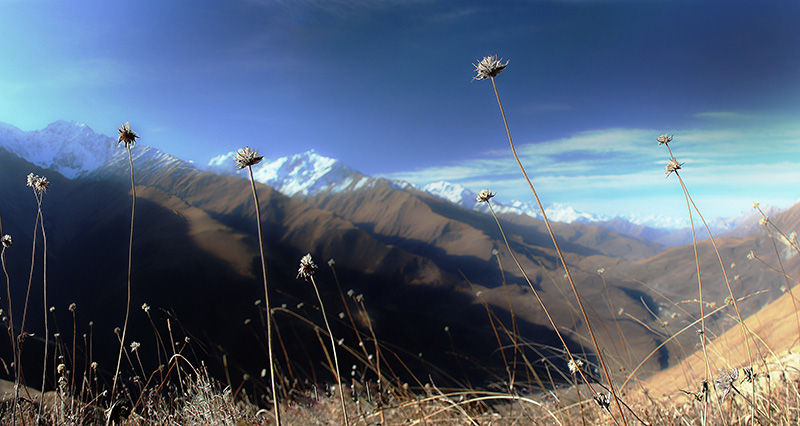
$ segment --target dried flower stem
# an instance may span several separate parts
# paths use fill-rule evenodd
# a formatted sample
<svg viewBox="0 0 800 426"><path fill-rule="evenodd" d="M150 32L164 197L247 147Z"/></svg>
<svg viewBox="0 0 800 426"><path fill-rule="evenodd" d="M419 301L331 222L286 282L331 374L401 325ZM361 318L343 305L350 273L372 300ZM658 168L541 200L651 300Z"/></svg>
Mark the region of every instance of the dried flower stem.
<svg viewBox="0 0 800 426"><path fill-rule="evenodd" d="M627 425L626 419L622 410L622 406L616 391L603 356L582 301L572 278L563 254L553 232L544 208L536 191L521 162L517 154L510 132L503 106L496 85L495 76L490 76L501 113L506 131L513 155L535 198L546 226L575 296L595 349L611 393L613 397L623 424Z"/></svg>
<svg viewBox="0 0 800 426"><path fill-rule="evenodd" d="M266 268L261 220L260 206L257 194L254 177L252 169L252 163L247 165L255 206L260 255L264 288L266 316L267 340L268 354L270 365L270 375L274 414L276 425L281 426L280 414L278 402L278 395L276 389L275 370L272 337L272 315L268 287L267 269Z"/></svg>
<svg viewBox="0 0 800 426"><path fill-rule="evenodd" d="M134 169L132 161L131 147L132 143L125 143L125 147L127 151L129 162L132 199L130 228L129 241L128 266L127 271L127 291L126 312L123 326L122 335L120 339L120 347L113 381L111 399L115 398L124 347L130 313L131 299L132 275L132 253L135 211L136 205L136 195L134 175Z"/></svg>
<svg viewBox="0 0 800 426"><path fill-rule="evenodd" d="M349 425L348 417L345 402L344 390L341 380L337 352L336 347L337 346L327 317L321 296L312 273L309 277L319 302L321 312L329 335L334 361L334 367L335 365L334 373L338 386L344 421L345 426Z"/></svg>

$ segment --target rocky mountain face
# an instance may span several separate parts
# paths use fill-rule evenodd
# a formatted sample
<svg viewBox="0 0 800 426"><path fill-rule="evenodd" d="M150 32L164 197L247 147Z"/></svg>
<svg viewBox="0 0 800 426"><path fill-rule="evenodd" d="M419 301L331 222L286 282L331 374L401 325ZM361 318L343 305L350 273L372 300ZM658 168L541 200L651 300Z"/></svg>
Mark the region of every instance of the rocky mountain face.
<svg viewBox="0 0 800 426"><path fill-rule="evenodd" d="M493 218L469 205L472 195L444 183L424 188L362 175L334 161L311 152L260 164L255 172L259 196L274 314L292 367L312 376L322 355L312 323L321 324L312 288L294 277L300 257L309 252L321 267L318 278L328 312L334 315L334 332L349 348L358 346L352 323L338 314L364 307L380 340L403 350L417 373L429 374L431 365L443 366L438 377L445 381L456 375L487 383L505 374L495 335L499 322L511 325L511 312L539 358L558 355L546 347L560 347L523 274L516 265ZM133 307L150 304L160 321L170 318L180 324L180 334L194 337L205 357L219 361L224 353L232 367L255 377L265 363L265 353L253 350L254 343L262 344L264 334L259 322L263 292L253 198L248 180L236 175L231 157L217 159L206 171L153 148L138 144L133 150L137 196L133 257ZM64 123L49 126L53 139L73 135L72 143L47 142L43 135L39 145L26 142L38 136L12 129L0 134L0 211L3 232L13 234L16 245L7 252L14 311L21 311L30 267L30 251L36 215L35 199L23 182L29 172L46 175L53 183L42 205L47 234L48 298L62 324L72 323L65 306L75 301L80 322L95 321L96 348L116 346L112 331L124 318L127 254L131 202L127 151L113 148L116 140L96 135L83 125ZM576 220L553 225L584 301L592 307L592 321L620 331L598 336L622 369L631 367L623 359L643 359L674 331L691 323L699 312L688 300L695 297L697 280L692 246L667 249L649 240L657 231L616 221L621 232ZM514 255L575 349L585 343L575 336L586 333L544 223L532 216L508 210L498 215ZM741 306L746 313L780 294L781 281L745 257L750 250L769 260L770 237L760 231L741 238L717 239L733 291L749 296ZM699 246L707 301L722 305L728 291L712 246L705 242ZM39 233L32 294L31 329L41 334L42 237ZM77 154L82 149L98 152L95 159L64 166L45 146ZM148 317L135 309L131 339L146 342L153 339ZM667 344L646 365L651 370L673 363L681 345ZM791 231L800 226L797 206L769 219ZM711 326L730 325L722 314L708 319ZM617 333L624 335L629 353L623 358ZM365 318L357 314L358 325L364 333ZM793 252L782 249L784 260Z"/></svg>

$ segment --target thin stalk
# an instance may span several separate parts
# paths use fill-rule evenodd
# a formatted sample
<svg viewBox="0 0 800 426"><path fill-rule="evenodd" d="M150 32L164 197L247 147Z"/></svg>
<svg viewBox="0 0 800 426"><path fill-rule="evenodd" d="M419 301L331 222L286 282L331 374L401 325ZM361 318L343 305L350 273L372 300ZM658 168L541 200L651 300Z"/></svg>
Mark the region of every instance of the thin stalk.
<svg viewBox="0 0 800 426"><path fill-rule="evenodd" d="M131 300L132 252L134 229L134 222L136 202L136 195L134 175L134 169L132 161L131 147L129 143L124 143L128 154L130 169L130 174L132 198L131 218L130 225L129 246L127 276L127 292L126 313L123 326L122 335L120 339L120 347L113 381L111 397L115 397L119 376L119 372L123 353L130 313Z"/></svg>
<svg viewBox="0 0 800 426"><path fill-rule="evenodd" d="M275 380L275 371L273 350L272 337L272 315L268 287L267 269L266 268L261 220L260 206L257 193L252 169L252 165L248 165L249 176L255 205L260 255L264 287L266 315L267 341L268 353L270 365L270 375L274 414L276 425L280 426L281 424Z"/></svg>
<svg viewBox="0 0 800 426"><path fill-rule="evenodd" d="M339 390L339 394L343 412L344 424L348 426L349 424L345 402L344 391L341 380L335 339L334 338L330 327L318 287L315 282L313 275L310 275L311 282L313 286L320 305L321 312L327 329L330 340L334 360L335 368L334 375L337 381Z"/></svg>
<svg viewBox="0 0 800 426"><path fill-rule="evenodd" d="M582 301L573 280L569 269L559 245L552 230L551 226L539 197L520 160L517 154L510 132L503 106L499 96L494 76L491 76L491 80L501 113L506 131L513 155L535 198L546 226L559 257L582 314L602 368L611 393L613 397L619 413L621 417L623 424L627 426L627 422L623 412L621 403L618 396L611 378L610 373L606 364Z"/></svg>

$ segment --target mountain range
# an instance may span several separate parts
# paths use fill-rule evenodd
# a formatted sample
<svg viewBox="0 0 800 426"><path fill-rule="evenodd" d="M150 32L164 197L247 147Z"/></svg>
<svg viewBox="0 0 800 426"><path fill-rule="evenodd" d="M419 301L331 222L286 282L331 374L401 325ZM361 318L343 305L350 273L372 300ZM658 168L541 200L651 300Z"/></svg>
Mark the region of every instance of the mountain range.
<svg viewBox="0 0 800 426"><path fill-rule="evenodd" d="M311 286L294 278L300 256L310 252L321 267L318 277L328 312L340 313L363 306L379 339L414 360L413 372L430 374L430 365L442 366L436 377L451 384L455 375L488 384L505 375L498 349L497 326L515 319L535 358L559 358L559 344L521 271L512 260L494 218L475 206L473 193L452 184L438 183L419 188L407 183L365 176L313 151L259 164L254 169L265 236L264 244L276 318L287 355L284 368L302 371L307 378L326 371L317 361L322 354L314 328L299 318L321 323ZM180 334L196 338L197 351L255 378L264 365L264 353L253 350L254 341L263 346L263 331L257 328L263 295L253 199L248 179L235 169L230 153L216 158L203 169L140 143L132 149L137 197L133 255L133 307L147 303L159 311L159 320L170 319L180 324ZM31 246L37 202L23 183L28 173L44 174L53 182L42 202L47 233L48 295L62 324L72 324L65 306L75 301L81 323L95 321L96 348L114 346L113 328L120 325L124 314L128 236L131 208L128 156L113 138L97 134L81 123L57 122L38 132L24 132L8 125L0 125L0 214L3 233L13 234L16 245L6 252L14 311L20 311L30 267L30 254L10 250ZM547 206L558 221L552 225L582 297L592 308L591 320L607 326L599 338L622 370L655 350L646 368L651 371L670 365L695 338L685 335L656 350L669 333L689 324L700 311L689 302L697 291L697 276L692 246L667 247L657 239L676 232L649 228L616 217L603 221L565 206ZM544 223L525 204L498 205L498 218L520 265L575 349L585 348L586 326L579 318ZM754 219L736 220L727 225L741 234L716 239L736 294L751 295L742 307L744 314L781 295L782 278L745 259L751 250L761 259L772 259L770 236L762 230L746 231ZM698 244L705 300L722 305L728 294L713 247L706 241ZM790 232L800 225L799 204L779 213L769 213L771 222ZM134 314L131 337L155 346L148 317ZM358 337L347 321L334 321L334 333L355 348ZM630 353L623 354L608 326L618 327ZM31 329L41 336L41 307L31 313ZM720 315L708 319L709 328L730 326L729 317ZM42 245L38 243L34 277L41 277ZM31 299L41 301L41 279L36 278ZM97 359L111 360L116 354L95 354ZM792 252L781 249L781 259L791 258ZM352 295L361 295L364 305L355 304ZM798 268L793 261L785 265L791 273Z"/></svg>

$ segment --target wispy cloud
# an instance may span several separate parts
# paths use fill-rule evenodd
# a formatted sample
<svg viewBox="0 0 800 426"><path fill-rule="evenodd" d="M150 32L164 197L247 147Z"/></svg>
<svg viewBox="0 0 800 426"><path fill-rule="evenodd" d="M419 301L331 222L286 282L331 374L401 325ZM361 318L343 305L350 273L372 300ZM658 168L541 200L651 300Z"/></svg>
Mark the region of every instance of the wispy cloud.
<svg viewBox="0 0 800 426"><path fill-rule="evenodd" d="M685 215L681 189L673 177L665 178L664 167L669 157L666 148L657 145L656 137L664 132L658 130L614 128L581 132L563 139L523 144L517 149L520 157L539 192L550 202L570 204L577 207L590 206L597 208L598 200L606 200L600 213L613 214L632 212ZM796 182L800 182L800 145L797 138L799 126L791 126L765 134L762 129L741 129L737 130L691 129L676 131L675 139L670 145L678 159L686 162L682 174L695 199L714 199L707 207L711 216L734 216L745 208L734 201L744 199L762 201L785 205L799 197ZM506 199L527 199L531 196L509 150L493 150L476 157L441 166L393 174L389 178L406 180L418 185L443 180L461 184L473 190L490 187Z"/></svg>

